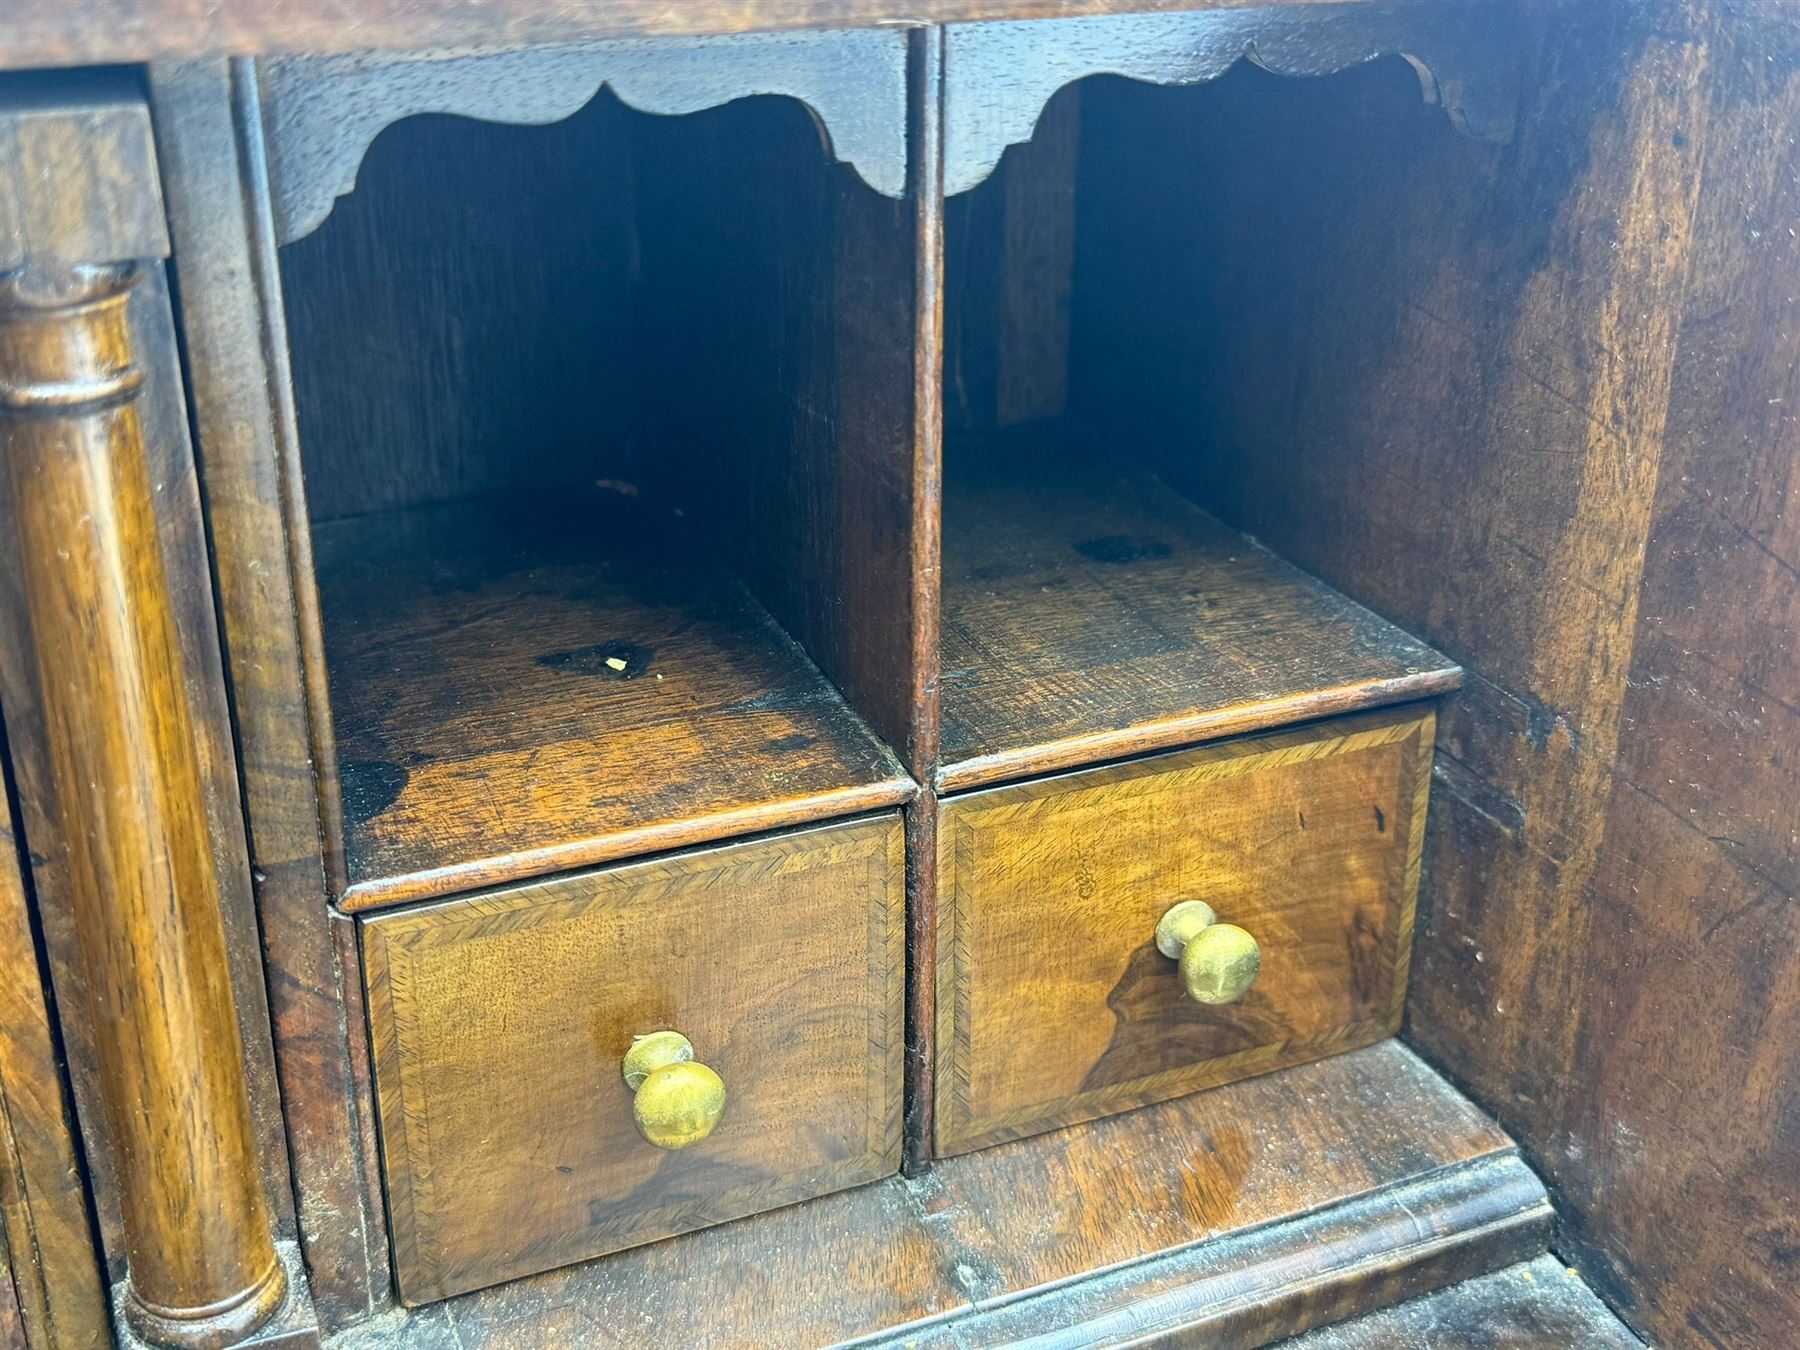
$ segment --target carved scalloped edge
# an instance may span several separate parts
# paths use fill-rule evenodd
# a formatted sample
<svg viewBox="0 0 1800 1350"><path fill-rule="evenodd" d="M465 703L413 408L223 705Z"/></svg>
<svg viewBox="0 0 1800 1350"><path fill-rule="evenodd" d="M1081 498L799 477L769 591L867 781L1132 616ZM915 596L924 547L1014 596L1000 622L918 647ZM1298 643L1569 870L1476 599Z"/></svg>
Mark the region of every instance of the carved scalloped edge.
<svg viewBox="0 0 1800 1350"><path fill-rule="evenodd" d="M269 57L258 62L277 242L289 243L317 229L339 199L353 190L365 153L383 129L407 117L428 112L513 124L540 125L561 121L583 108L605 87L633 109L656 114L687 114L757 94L789 95L806 105L818 120L831 154L852 167L870 188L891 198L903 195L906 178L906 37L902 29L879 29L610 41L551 48L491 52Z"/></svg>
<svg viewBox="0 0 1800 1350"><path fill-rule="evenodd" d="M1109 74L1160 85L1190 85L1214 79L1245 58L1278 75L1328 75L1387 55L1403 55L1418 73L1426 102L1443 104L1456 128L1477 139L1504 143L1513 136L1523 53L1519 25L1496 6L1437 2L1385 5L1340 4L1010 21L948 26L945 39L944 192L949 196L976 187L994 171L1008 146L1030 140L1046 103L1063 87L1089 76Z"/></svg>

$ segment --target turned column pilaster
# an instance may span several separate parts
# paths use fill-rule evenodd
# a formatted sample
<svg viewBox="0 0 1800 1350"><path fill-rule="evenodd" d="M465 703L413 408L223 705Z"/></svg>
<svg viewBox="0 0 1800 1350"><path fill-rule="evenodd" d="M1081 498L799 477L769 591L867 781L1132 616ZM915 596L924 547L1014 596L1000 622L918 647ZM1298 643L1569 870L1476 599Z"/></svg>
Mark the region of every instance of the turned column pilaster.
<svg viewBox="0 0 1800 1350"><path fill-rule="evenodd" d="M55 177L30 174L36 111L14 128L20 161L11 166L24 238L22 263L0 273L0 472L6 475L51 788L69 876L70 905L85 978L86 1009L99 1059L98 1084L113 1150L128 1270L118 1304L130 1329L147 1342L178 1347L225 1347L255 1334L281 1306L287 1285L257 1155L191 701L158 530L139 395L144 377L134 352L131 297L147 250L116 261L75 261L111 235L132 244L132 220L160 222L155 181L95 180L102 155L79 156L108 124L76 118L60 159L75 198L39 203L16 185L59 191ZM148 197L156 215L106 209L135 193Z"/></svg>
<svg viewBox="0 0 1800 1350"><path fill-rule="evenodd" d="M176 1346L223 1346L257 1328L279 1305L285 1284L257 1162L199 768L168 586L161 559L137 398L143 375L133 360L128 301L138 268L128 264L29 266L0 279L0 433L22 547L22 587L31 626L53 777L61 812L110 1134L115 1146L130 1270L125 1316L144 1339Z"/></svg>

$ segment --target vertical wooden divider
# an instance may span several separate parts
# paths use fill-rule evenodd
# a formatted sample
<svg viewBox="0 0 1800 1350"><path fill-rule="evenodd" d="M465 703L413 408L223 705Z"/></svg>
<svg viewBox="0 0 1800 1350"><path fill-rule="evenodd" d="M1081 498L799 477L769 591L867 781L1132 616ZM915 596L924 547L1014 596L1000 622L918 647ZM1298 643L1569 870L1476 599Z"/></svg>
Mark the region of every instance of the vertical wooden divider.
<svg viewBox="0 0 1800 1350"><path fill-rule="evenodd" d="M905 759L921 790L906 812L908 908L907 1063L904 1171L911 1176L924 1169L931 1152L935 973L937 800L934 787L939 745L939 670L943 405L943 300L944 224L942 110L943 28L914 29L909 50L909 196L914 212L914 538L913 717Z"/></svg>
<svg viewBox="0 0 1800 1350"><path fill-rule="evenodd" d="M151 65L150 84L160 154L167 168L169 217L180 293L194 424L201 453L217 583L233 689L259 911L271 969L270 999L303 1246L319 1319L327 1330L361 1320L391 1305L384 1218L366 1091L357 1074L361 1029L346 1010L346 993L360 982L335 940L328 902L326 841L342 837L327 824L336 805L335 762L324 695L303 655L319 648L317 606L289 377L285 322L265 176L254 62L203 61Z"/></svg>

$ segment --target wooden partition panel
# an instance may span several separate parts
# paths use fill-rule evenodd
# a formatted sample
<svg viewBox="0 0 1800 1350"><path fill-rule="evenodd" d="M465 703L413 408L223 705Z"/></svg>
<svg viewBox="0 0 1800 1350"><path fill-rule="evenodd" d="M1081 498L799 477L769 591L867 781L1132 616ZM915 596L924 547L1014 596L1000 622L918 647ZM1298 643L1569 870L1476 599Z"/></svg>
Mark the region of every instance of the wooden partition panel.
<svg viewBox="0 0 1800 1350"><path fill-rule="evenodd" d="M924 620L918 544L934 509L917 479L921 409L914 382L915 254L918 226L912 202L884 197L821 152L820 132L805 108L788 99L764 99L692 118L646 120L637 125L634 170L641 277L634 373L641 393L644 472L667 499L709 515L752 588L883 738L915 766L923 673L915 669L916 632Z"/></svg>
<svg viewBox="0 0 1800 1350"><path fill-rule="evenodd" d="M936 82L904 88L905 35L870 29L835 53L832 36L633 45L544 53L543 88L469 72L419 79L419 65L365 88L363 63L159 65L151 76L170 184L177 267L242 746L303 1232L326 1326L353 1325L391 1301L354 939L328 907L344 876L332 712L314 576L308 489L324 514L598 478L688 490L707 548L738 569L873 728L915 765L933 754L936 395L934 279L914 281L936 240L936 196L905 196L907 107L935 106ZM360 188L313 237L305 234L360 164L372 176L412 138L459 136L499 154L536 136L563 147L582 201L545 236L520 229L542 144L450 214L487 220L478 240L539 243L487 276L479 248L445 248L403 198L418 182ZM345 321L372 286L382 368L437 377L436 392L478 405L453 410L416 395L396 400L356 357L371 332ZM392 278L369 254L398 230L431 259L423 310L384 293ZM305 120L311 71L349 85L349 126L294 140L289 116ZM486 358L467 370L429 362L468 351L435 337L407 348L418 315L472 324ZM380 141L381 120L434 111L567 124L544 127L401 127ZM675 114L789 89L794 92L670 121L621 110L608 94L581 112L604 78L622 97ZM547 462L521 463L513 428L559 437ZM290 383L289 313L295 352L326 362L303 375L298 419ZM598 134L628 128L586 180ZM561 342L550 368L530 359L542 342ZM368 425L389 445L357 444ZM344 387L321 397L320 373ZM507 72L534 55L509 52Z"/></svg>
<svg viewBox="0 0 1800 1350"><path fill-rule="evenodd" d="M1790 311L1795 119L1800 32L1784 6L1695 3L1644 10L1581 4L1543 12L1513 146L1489 149L1454 136L1397 61L1322 83L1287 83L1246 68L1189 95L1114 86L1087 90L1084 171L1076 308L1076 401L1085 414L1125 417L1172 477L1220 514L1443 649L1469 672L1443 716L1408 1036L1521 1138L1558 1196L1565 1253L1638 1330L1659 1344L1760 1344L1782 1339L1800 1316L1791 1269L1800 957L1793 858L1800 748L1794 512L1785 509L1800 458L1790 413L1800 362Z"/></svg>

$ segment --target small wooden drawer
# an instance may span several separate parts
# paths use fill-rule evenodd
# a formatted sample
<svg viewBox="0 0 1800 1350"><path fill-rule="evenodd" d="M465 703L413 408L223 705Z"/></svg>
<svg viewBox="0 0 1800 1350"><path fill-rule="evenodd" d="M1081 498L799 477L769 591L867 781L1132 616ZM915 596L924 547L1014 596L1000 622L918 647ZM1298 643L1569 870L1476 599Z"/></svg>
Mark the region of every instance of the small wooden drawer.
<svg viewBox="0 0 1800 1350"><path fill-rule="evenodd" d="M891 814L535 883L370 918L362 923L370 1025L395 1265L402 1300L413 1305L869 1181L895 1171L900 1151L903 989L904 860L900 820ZM709 1137L680 1151L664 1151L640 1137L620 1063L636 1035L677 1029L725 1083L725 1113Z"/></svg>
<svg viewBox="0 0 1800 1350"><path fill-rule="evenodd" d="M968 794L944 802L939 825L936 1146L941 1155L955 1154L1375 1042L1398 1028L1405 985L1431 763L1434 715L1414 705ZM1154 930L1169 907L1189 898L1207 901L1221 922L1245 928L1261 946L1261 973L1239 1002L1206 1006L1187 997L1176 962L1158 950Z"/></svg>

